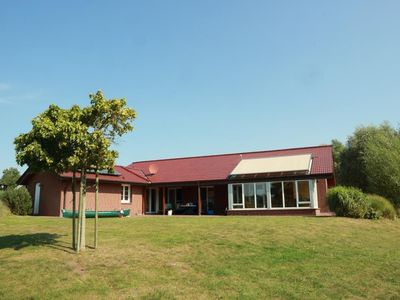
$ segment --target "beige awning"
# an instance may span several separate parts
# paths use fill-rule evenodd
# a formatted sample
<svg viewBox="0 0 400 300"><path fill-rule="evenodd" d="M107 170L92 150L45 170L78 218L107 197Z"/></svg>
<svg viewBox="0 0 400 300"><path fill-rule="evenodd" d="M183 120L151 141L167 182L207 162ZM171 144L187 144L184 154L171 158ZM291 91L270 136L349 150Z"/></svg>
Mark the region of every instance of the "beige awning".
<svg viewBox="0 0 400 300"><path fill-rule="evenodd" d="M311 154L305 154L303 155L284 156L276 157L264 158L246 159L242 159L230 174L233 175L258 174L265 173L293 173L291 172L299 173L303 173L308 174L311 168L312 158Z"/></svg>

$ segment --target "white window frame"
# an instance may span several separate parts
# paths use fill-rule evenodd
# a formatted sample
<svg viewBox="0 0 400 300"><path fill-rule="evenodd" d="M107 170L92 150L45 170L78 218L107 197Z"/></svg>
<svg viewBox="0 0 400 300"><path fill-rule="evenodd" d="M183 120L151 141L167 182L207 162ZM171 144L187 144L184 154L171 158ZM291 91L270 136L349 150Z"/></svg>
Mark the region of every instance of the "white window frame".
<svg viewBox="0 0 400 300"><path fill-rule="evenodd" d="M273 182L268 182L270 183L269 188L270 189L272 189L271 188L271 184L274 183L279 183L281 184L282 198L282 207L272 207L272 199L270 199L271 206L269 206L271 210L272 209L285 209L285 203L284 186L284 181L271 181ZM269 196L271 197L271 190L270 191L269 189Z"/></svg>
<svg viewBox="0 0 400 300"><path fill-rule="evenodd" d="M230 184L231 188L231 192L232 191L229 195L231 195L231 199L230 204L231 202L231 207L230 209L245 209L244 206L244 188L242 183L237 183L233 184ZM242 199L241 203L234 203L233 201L234 197L233 193L233 186L236 185L241 186L242 191L241 194L242 194L241 201ZM234 208L234 206L242 206L240 207L236 207Z"/></svg>
<svg viewBox="0 0 400 300"><path fill-rule="evenodd" d="M313 208L313 196L312 185L312 181L315 181L313 180L297 180L296 183L297 202L297 207L302 208L309 208L307 207L300 207L300 204L309 204L309 207ZM298 183L302 181L308 181L309 191L309 193L310 201L299 201L298 184Z"/></svg>
<svg viewBox="0 0 400 300"><path fill-rule="evenodd" d="M128 184L123 184L121 185L122 189L122 192L120 196L121 198L121 203L131 203L131 186ZM128 199L125 199L125 191L126 187L128 190Z"/></svg>
<svg viewBox="0 0 400 300"><path fill-rule="evenodd" d="M261 182L254 182L234 183L228 184L228 204L229 210L279 210L314 209L318 209L317 186L315 179L301 179L297 180L285 180L281 181ZM285 203L284 182L295 182L296 203L296 207L285 207ZM271 194L271 183L281 183L282 193L282 207L272 207ZM254 196L255 208L245 208L244 185L247 183L254 183ZM266 208L257 208L257 193L256 184L266 184L267 199ZM309 191L310 201L299 201L299 195L298 182L302 181L307 181L309 185ZM234 204L233 201L234 196L233 193L233 185L237 185L241 186L242 192L241 203ZM301 207L300 204L308 204L308 207Z"/></svg>
<svg viewBox="0 0 400 300"><path fill-rule="evenodd" d="M243 208L248 209L255 209L257 208L256 197L255 183L250 182L248 183L243 183L242 186L242 193L243 197L242 198ZM246 207L245 196L245 190L244 188L245 184L252 185L253 189L253 194L254 208L250 207Z"/></svg>
<svg viewBox="0 0 400 300"><path fill-rule="evenodd" d="M265 209L271 207L269 206L268 195L268 189L269 187L267 182L256 182L254 183L255 199L255 205L256 209ZM257 202L257 184L264 185L265 190L266 194L266 203L263 204L267 207L258 207Z"/></svg>
<svg viewBox="0 0 400 300"><path fill-rule="evenodd" d="M286 200L284 194L284 192L283 191L283 196L284 206L286 208L299 208L299 203L298 199L299 201L298 195L297 182L300 180L288 180L286 181L282 181L282 186L283 190L284 191L284 183L288 182L292 182L294 183L296 199L296 206L294 207L286 207ZM306 208L308 207L304 207L302 208Z"/></svg>

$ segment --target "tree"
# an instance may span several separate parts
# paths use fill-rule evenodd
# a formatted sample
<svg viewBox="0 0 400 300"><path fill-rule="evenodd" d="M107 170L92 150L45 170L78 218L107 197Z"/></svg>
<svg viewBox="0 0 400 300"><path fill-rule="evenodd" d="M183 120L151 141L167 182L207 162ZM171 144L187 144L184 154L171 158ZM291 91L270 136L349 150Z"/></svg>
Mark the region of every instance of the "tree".
<svg viewBox="0 0 400 300"><path fill-rule="evenodd" d="M88 171L95 170L96 176L96 210L95 223L97 226L98 220L98 199L99 181L98 174L99 170L106 169L111 171L114 168L115 160L117 156L117 152L109 150L110 142L100 131L88 131L87 136L87 142L84 148L78 150L81 154L80 167L80 205L79 210L77 251L85 250L86 224L85 210L86 204L86 197L87 183L86 176ZM95 241L96 247L97 245L97 241Z"/></svg>
<svg viewBox="0 0 400 300"><path fill-rule="evenodd" d="M78 171L80 175L79 217L77 227L73 217L73 246L78 252L85 249L86 224L85 217L87 181L86 176L88 171L95 170L96 174L96 223L95 234L97 247L97 222L98 210L99 170L104 169L112 170L118 153L109 149L115 138L133 129L131 122L135 117L135 111L127 107L125 99L105 99L101 91L91 96L91 106L82 109L78 106L74 106L70 109L62 109L55 105L51 105L47 110L32 120L32 130L17 137L15 141L17 156L17 162L21 165L27 164L32 171L50 171L58 173L69 171L73 172L72 186L73 192L73 209L75 212L75 175Z"/></svg>
<svg viewBox="0 0 400 300"><path fill-rule="evenodd" d="M99 170L106 169L113 172L114 162L118 155L118 152L109 150L110 145L115 142L116 138L121 136L129 131L133 130L132 122L136 116L136 112L132 109L127 107L125 99L106 99L101 91L98 92L89 96L91 100L91 105L86 111L87 118L86 121L93 131L91 135L93 139L93 143L96 147L95 151L91 153L97 153L91 159L92 166L95 171L95 218L94 241L94 248L97 248L98 244L98 213L99 191Z"/></svg>
<svg viewBox="0 0 400 300"><path fill-rule="evenodd" d="M6 188L10 188L12 189L16 187L17 186L17 182L20 176L18 169L12 167L4 170L3 171L3 175L1 179L0 180L0 185L2 185L6 187Z"/></svg>
<svg viewBox="0 0 400 300"><path fill-rule="evenodd" d="M73 202L73 212L76 208L75 175L80 165L80 153L78 149L84 147L87 128L81 121L83 113L79 106L74 106L69 109L62 109L55 105L50 105L49 108L32 120L32 129L27 133L22 134L17 137L14 142L16 149L16 159L18 164L23 165L28 165L29 169L34 172L48 171L58 173L69 171L73 172L72 184ZM75 250L76 247L76 222L75 213L73 213L72 224L72 245Z"/></svg>
<svg viewBox="0 0 400 300"><path fill-rule="evenodd" d="M400 135L398 131L394 130L386 130L375 135L373 140L367 143L364 154L365 167L365 171L367 175L367 187L369 192L381 195L392 200L393 204L398 207L400 207Z"/></svg>
<svg viewBox="0 0 400 300"><path fill-rule="evenodd" d="M336 180L340 185L341 181L341 172L340 174L341 166L341 160L340 158L343 151L345 147L339 140L335 139L332 140L333 152L334 168Z"/></svg>
<svg viewBox="0 0 400 300"><path fill-rule="evenodd" d="M357 187L366 192L380 195L389 198L398 208L400 204L400 132L394 128L388 123L384 123L379 126L370 126L360 127L356 129L352 136L350 136L344 148L340 154L340 183L344 185Z"/></svg>

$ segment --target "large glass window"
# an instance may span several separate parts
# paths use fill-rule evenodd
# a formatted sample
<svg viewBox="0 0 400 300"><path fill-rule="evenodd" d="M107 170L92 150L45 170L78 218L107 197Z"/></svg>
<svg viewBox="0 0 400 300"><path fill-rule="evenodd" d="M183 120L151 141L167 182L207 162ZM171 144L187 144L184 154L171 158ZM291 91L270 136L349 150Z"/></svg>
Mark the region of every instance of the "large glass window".
<svg viewBox="0 0 400 300"><path fill-rule="evenodd" d="M255 208L254 187L254 183L247 183L245 184L244 185L244 192L245 208Z"/></svg>
<svg viewBox="0 0 400 300"><path fill-rule="evenodd" d="M146 212L149 213L157 213L159 208L158 205L158 196L157 189L153 188L147 190L147 203Z"/></svg>
<svg viewBox="0 0 400 300"><path fill-rule="evenodd" d="M311 207L310 180L301 180L295 181L263 182L231 184L232 192L230 200L232 204L231 209L256 209L279 208L302 208Z"/></svg>
<svg viewBox="0 0 400 300"><path fill-rule="evenodd" d="M242 190L242 185L240 184L235 184L232 186L233 196L233 208L243 208Z"/></svg>
<svg viewBox="0 0 400 300"><path fill-rule="evenodd" d="M211 188L207 188L207 203L208 209L209 211L213 211L214 209L214 188L210 187Z"/></svg>
<svg viewBox="0 0 400 300"><path fill-rule="evenodd" d="M271 204L273 208L279 207L283 207L283 205L282 182L272 182L271 185Z"/></svg>
<svg viewBox="0 0 400 300"><path fill-rule="evenodd" d="M168 191L168 205L174 209L179 208L183 201L182 194L182 189L180 188L169 188Z"/></svg>
<svg viewBox="0 0 400 300"><path fill-rule="evenodd" d="M201 189L201 193L202 207L203 211L207 214L209 211L213 211L214 209L214 188L212 187L202 187Z"/></svg>
<svg viewBox="0 0 400 300"><path fill-rule="evenodd" d="M256 183L256 202L257 208L267 208L267 194L266 183Z"/></svg>
<svg viewBox="0 0 400 300"><path fill-rule="evenodd" d="M297 200L296 193L295 182L284 182L284 193L285 203L285 207L297 207Z"/></svg>
<svg viewBox="0 0 400 300"><path fill-rule="evenodd" d="M309 185L309 181L299 181L297 182L298 190L298 194L299 200L298 198L299 207L310 207L311 203L310 192Z"/></svg>

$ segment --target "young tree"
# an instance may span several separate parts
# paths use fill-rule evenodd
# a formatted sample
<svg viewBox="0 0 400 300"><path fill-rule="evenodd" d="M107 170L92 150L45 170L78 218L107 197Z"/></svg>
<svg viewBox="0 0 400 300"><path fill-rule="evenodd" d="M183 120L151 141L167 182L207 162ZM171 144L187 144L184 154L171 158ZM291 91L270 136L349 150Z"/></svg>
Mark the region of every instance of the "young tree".
<svg viewBox="0 0 400 300"><path fill-rule="evenodd" d="M73 245L77 252L85 249L86 224L85 217L87 180L86 175L89 170L95 169L96 173L96 226L95 233L96 239L95 243L97 247L97 225L98 209L99 169L113 169L117 153L109 149L111 143L115 141L115 138L133 129L131 122L135 117L135 111L127 107L125 99L105 99L101 91L91 96L91 106L82 109L77 105L68 110L62 109L55 105L51 105L48 110L32 120L32 130L26 134L22 134L15 139L17 162L21 165L27 164L32 171L52 171L58 173L73 171L73 181L72 185L73 195L75 195L75 174L79 171L80 177L79 216L77 227L73 217ZM73 196L73 209L75 212L75 196ZM75 231L77 236L75 240Z"/></svg>
<svg viewBox="0 0 400 300"><path fill-rule="evenodd" d="M76 220L75 216L76 204L76 195L75 191L76 183L76 179L75 175L80 165L80 160L78 148L84 146L84 137L86 136L87 128L81 121L82 117L82 111L79 106L73 106L70 110L62 109L55 105L50 105L49 108L32 120L32 129L27 133L22 134L17 137L14 142L16 149L16 160L21 166L26 164L32 172L48 171L58 173L69 171L73 172L72 184L73 202L72 235L72 243L74 250L76 247Z"/></svg>
<svg viewBox="0 0 400 300"><path fill-rule="evenodd" d="M109 146L115 142L116 138L121 136L129 131L133 130L132 122L136 116L136 112L132 109L127 107L125 99L106 99L101 91L98 92L89 96L91 100L91 105L86 111L87 118L86 123L92 128L92 138L95 140L94 145L97 145L96 154L92 159L92 165L96 175L95 184L95 219L94 242L94 248L97 248L98 244L98 212L99 190L99 170L105 169L109 170L113 169L115 160L117 157L117 152L109 150Z"/></svg>

